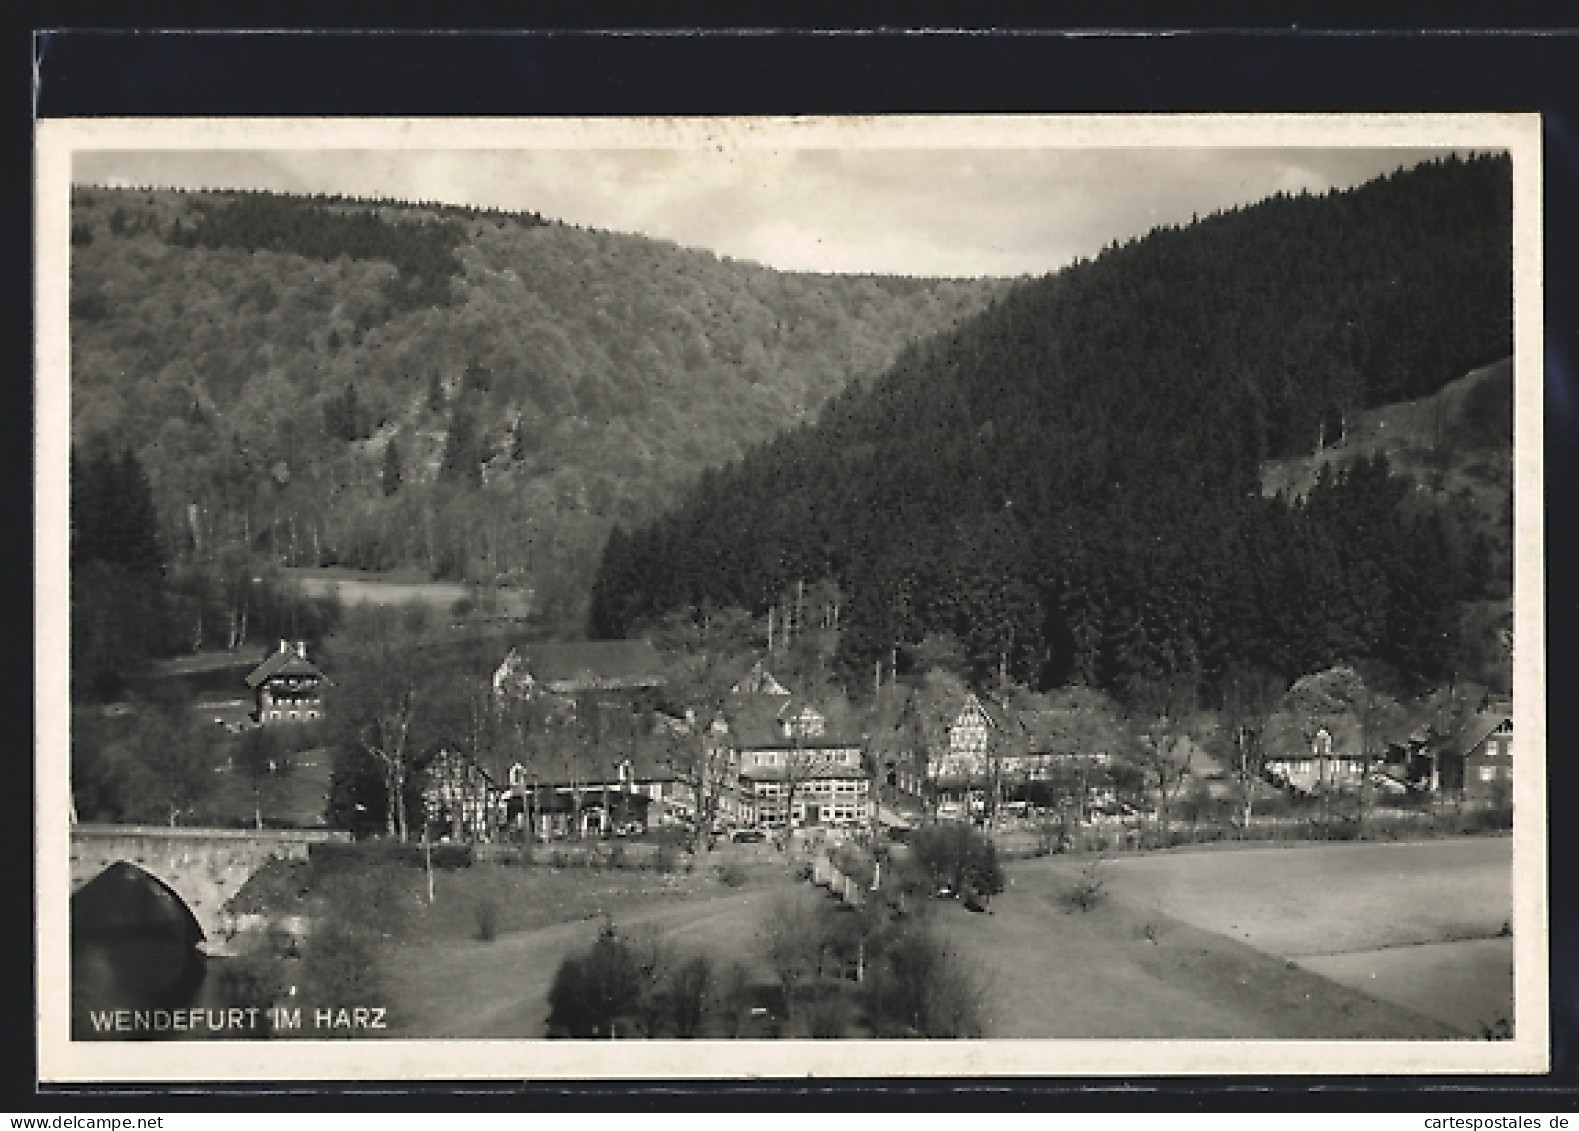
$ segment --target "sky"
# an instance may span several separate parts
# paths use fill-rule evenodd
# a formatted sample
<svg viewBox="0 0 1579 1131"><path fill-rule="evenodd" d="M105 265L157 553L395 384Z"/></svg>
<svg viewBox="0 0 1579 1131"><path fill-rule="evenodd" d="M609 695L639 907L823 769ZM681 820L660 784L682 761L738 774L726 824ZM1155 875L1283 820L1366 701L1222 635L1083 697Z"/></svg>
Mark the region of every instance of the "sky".
<svg viewBox="0 0 1579 1131"><path fill-rule="evenodd" d="M1204 149L977 148L969 149L735 148L689 146L682 148L472 150L378 149L78 151L72 175L77 184L253 189L446 202L532 212L579 226L642 234L788 270L954 277L1040 275L1096 253L1109 243L1282 192L1344 188L1449 152L1446 148Z"/></svg>

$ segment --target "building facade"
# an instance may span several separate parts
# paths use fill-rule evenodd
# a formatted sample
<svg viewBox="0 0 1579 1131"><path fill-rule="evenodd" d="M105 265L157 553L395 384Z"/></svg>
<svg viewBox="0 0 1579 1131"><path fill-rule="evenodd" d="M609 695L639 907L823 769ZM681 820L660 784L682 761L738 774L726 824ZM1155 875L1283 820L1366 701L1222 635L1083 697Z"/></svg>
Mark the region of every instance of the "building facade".
<svg viewBox="0 0 1579 1131"><path fill-rule="evenodd" d="M1465 798L1483 801L1506 803L1511 801L1513 774L1513 722L1511 713L1505 710L1489 710L1477 713L1466 729L1462 745L1464 762L1463 787Z"/></svg>
<svg viewBox="0 0 1579 1131"><path fill-rule="evenodd" d="M872 820L872 797L860 739L830 729L824 715L813 706L788 695L740 697L726 712L718 739L727 745L727 769L718 804L725 820L742 827L778 830L805 827L863 828Z"/></svg>
<svg viewBox="0 0 1579 1131"><path fill-rule="evenodd" d="M308 659L306 641L293 642L281 640L278 648L247 675L245 682L255 697L254 718L260 725L317 721L323 717L323 687L328 682L323 672Z"/></svg>

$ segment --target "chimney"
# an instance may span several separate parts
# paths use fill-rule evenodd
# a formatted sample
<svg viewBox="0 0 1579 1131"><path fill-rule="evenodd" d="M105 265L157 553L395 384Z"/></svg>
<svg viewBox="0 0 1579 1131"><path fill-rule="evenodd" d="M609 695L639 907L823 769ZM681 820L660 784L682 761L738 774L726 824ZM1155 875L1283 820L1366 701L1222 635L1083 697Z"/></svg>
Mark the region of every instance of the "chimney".
<svg viewBox="0 0 1579 1131"><path fill-rule="evenodd" d="M280 639L279 644L279 652L286 653L291 650L288 641L284 639Z"/></svg>
<svg viewBox="0 0 1579 1131"><path fill-rule="evenodd" d="M305 640L300 640L295 642L295 650L298 657L304 660L307 660L307 645Z"/></svg>

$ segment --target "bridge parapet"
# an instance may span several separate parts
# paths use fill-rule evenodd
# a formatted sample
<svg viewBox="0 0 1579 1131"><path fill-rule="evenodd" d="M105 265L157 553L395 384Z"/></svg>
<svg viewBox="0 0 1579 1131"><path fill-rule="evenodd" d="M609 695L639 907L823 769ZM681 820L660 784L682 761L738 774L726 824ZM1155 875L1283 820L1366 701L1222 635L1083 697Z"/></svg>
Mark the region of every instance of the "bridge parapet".
<svg viewBox="0 0 1579 1131"><path fill-rule="evenodd" d="M310 830L258 830L148 826L78 824L71 827L71 881L73 893L115 863L131 863L164 883L185 902L211 944L220 943L234 928L234 916L224 911L224 904L270 859L306 859L312 844L350 841L349 832Z"/></svg>

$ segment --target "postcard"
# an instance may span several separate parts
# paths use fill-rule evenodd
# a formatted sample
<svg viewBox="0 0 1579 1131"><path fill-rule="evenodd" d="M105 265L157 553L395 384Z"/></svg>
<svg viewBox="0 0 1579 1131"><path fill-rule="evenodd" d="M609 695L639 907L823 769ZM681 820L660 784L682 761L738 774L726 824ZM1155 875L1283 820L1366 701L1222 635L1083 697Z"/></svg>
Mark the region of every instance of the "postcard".
<svg viewBox="0 0 1579 1131"><path fill-rule="evenodd" d="M36 133L36 850L39 1073L44 1082L1530 1073L1549 1069L1544 683L1540 142L1533 114L1022 117L42 120Z"/></svg>

